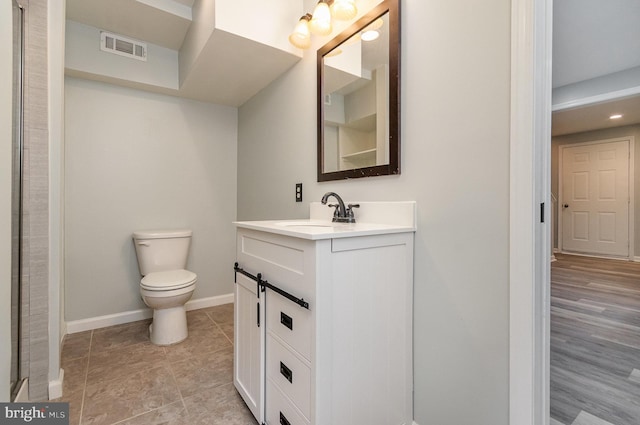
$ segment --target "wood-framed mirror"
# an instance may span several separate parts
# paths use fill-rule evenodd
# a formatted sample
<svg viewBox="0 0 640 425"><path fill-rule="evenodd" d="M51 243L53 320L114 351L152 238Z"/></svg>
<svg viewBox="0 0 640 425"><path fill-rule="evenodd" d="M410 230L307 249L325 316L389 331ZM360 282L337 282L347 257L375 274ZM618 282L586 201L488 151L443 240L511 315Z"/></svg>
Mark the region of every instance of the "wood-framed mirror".
<svg viewBox="0 0 640 425"><path fill-rule="evenodd" d="M400 174L400 31L399 0L385 0L317 51L317 181L326 181L383 175Z"/></svg>

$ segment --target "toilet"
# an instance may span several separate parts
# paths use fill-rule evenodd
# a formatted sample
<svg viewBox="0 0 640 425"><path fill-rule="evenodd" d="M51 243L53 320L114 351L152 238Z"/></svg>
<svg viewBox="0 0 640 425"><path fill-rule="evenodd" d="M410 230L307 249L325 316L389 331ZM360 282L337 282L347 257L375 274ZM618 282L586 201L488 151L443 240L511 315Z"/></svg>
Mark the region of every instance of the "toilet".
<svg viewBox="0 0 640 425"><path fill-rule="evenodd" d="M192 235L192 230L156 230L152 231L137 231L133 233L134 243L140 272L143 276L140 285L140 292L143 300L147 306L153 309L153 321L149 328L151 343L158 345L169 345L178 343L186 339L188 335L185 304L191 297L195 289L197 275L185 269Z"/></svg>

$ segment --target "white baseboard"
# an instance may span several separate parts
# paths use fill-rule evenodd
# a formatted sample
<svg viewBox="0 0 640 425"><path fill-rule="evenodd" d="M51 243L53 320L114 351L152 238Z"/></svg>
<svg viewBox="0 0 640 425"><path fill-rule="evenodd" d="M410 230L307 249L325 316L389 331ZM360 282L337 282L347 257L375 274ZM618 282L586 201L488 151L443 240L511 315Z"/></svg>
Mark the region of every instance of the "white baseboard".
<svg viewBox="0 0 640 425"><path fill-rule="evenodd" d="M640 262L640 256L634 256L633 261L636 262Z"/></svg>
<svg viewBox="0 0 640 425"><path fill-rule="evenodd" d="M67 333L71 334L121 324L152 318L153 312L150 308L137 310L90 318L67 322L66 327ZM186 309L187 311L211 307L234 302L234 293L192 300L186 303Z"/></svg>
<svg viewBox="0 0 640 425"><path fill-rule="evenodd" d="M49 382L49 400L56 399L62 397L63 393L64 369L60 369L58 379Z"/></svg>
<svg viewBox="0 0 640 425"><path fill-rule="evenodd" d="M188 311L212 307L225 304L234 303L234 293L229 293L229 294L192 300L186 303L186 310Z"/></svg>
<svg viewBox="0 0 640 425"><path fill-rule="evenodd" d="M621 261L630 261L634 262L636 261L640 261L640 257L625 256L623 257L600 254L591 254L579 252L566 251L562 251L559 253L570 255L590 258L607 259Z"/></svg>
<svg viewBox="0 0 640 425"><path fill-rule="evenodd" d="M151 309L141 309L132 311L125 312L78 320L67 322L67 333L72 334L89 330L92 330L115 325L127 323L151 318L153 313Z"/></svg>

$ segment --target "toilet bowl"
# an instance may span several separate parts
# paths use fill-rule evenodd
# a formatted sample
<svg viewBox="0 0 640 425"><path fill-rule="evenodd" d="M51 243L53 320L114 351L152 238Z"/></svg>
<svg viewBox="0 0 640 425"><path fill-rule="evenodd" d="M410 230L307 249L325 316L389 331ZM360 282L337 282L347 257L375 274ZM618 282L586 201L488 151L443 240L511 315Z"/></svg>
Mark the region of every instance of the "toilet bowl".
<svg viewBox="0 0 640 425"><path fill-rule="evenodd" d="M153 321L150 327L150 338L152 343L158 345L170 345L183 341L188 335L185 303L190 299L194 291L197 278L196 273L181 269L170 271L149 273L140 282L140 292L143 300L147 306L153 309Z"/></svg>
<svg viewBox="0 0 640 425"><path fill-rule="evenodd" d="M151 342L157 345L169 345L178 343L187 338L188 334L185 304L191 297L195 289L197 278L197 274L185 269L191 237L191 230L179 230L177 231L136 231L133 236L140 271L143 277L140 283L140 294L145 304L153 310L153 321L149 328Z"/></svg>

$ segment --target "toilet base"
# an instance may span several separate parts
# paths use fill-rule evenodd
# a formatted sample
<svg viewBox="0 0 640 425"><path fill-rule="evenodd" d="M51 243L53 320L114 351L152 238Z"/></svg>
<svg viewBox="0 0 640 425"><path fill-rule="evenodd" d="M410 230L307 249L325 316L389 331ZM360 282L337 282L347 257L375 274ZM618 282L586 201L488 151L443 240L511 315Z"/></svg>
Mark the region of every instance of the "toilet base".
<svg viewBox="0 0 640 425"><path fill-rule="evenodd" d="M150 339L153 344L162 346L176 344L185 340L188 335L186 312L185 305L163 309L155 309L153 313L153 322L149 327Z"/></svg>
<svg viewBox="0 0 640 425"><path fill-rule="evenodd" d="M154 291L146 290L142 286L140 290L143 301L149 307L153 309L153 322L149 329L151 342L156 345L170 345L178 343L186 339L188 335L185 303L190 299L195 289L195 281L190 285L179 289L164 291Z"/></svg>

